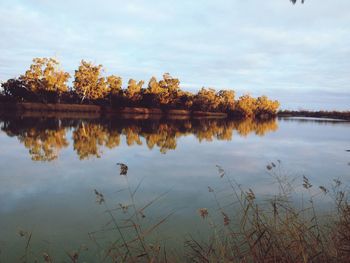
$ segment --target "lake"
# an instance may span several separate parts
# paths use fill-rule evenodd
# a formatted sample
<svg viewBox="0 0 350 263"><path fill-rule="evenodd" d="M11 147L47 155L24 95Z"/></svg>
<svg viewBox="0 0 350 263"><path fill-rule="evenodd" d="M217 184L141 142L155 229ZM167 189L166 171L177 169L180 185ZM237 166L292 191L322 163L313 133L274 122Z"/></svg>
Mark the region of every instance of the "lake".
<svg viewBox="0 0 350 263"><path fill-rule="evenodd" d="M204 224L198 213L198 208L215 208L215 202L209 190L214 188L219 194L227 191L226 177L232 178L244 187L251 188L261 198L274 194L277 186L267 166L273 162L281 173L295 179L295 185L301 185L303 175L307 176L312 184L316 186L331 184L333 179L339 179L347 185L350 181L350 146L350 123L345 121L303 118L285 118L265 122L243 121L233 121L222 119L187 119L181 118L165 119L136 116L98 119L62 117L26 117L2 116L0 120L0 251L0 261L11 262L24 256L27 240L19 235L26 231L32 233L29 246L33 257L41 258L42 251L64 258L67 251L76 250L84 244L89 250L85 252L87 258L94 258L98 252L98 245L112 240L118 234L113 230L107 231L111 226L111 218L104 210L119 208L121 213L123 206L130 205L130 189L137 207L147 206L143 211L142 219L148 227L170 215L154 232L154 238L172 248L182 250L174 244L183 242L187 234L200 235L206 232ZM106 206L96 203L95 189L104 196ZM128 165L127 175L121 175L118 162ZM224 203L227 197L221 197Z"/></svg>

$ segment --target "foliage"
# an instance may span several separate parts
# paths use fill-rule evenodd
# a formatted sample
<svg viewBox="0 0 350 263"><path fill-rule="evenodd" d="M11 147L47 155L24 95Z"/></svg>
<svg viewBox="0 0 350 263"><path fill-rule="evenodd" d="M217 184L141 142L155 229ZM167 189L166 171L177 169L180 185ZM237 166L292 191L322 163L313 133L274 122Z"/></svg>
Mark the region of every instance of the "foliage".
<svg viewBox="0 0 350 263"><path fill-rule="evenodd" d="M234 90L223 90L217 91L212 88L203 88L196 94L186 91L181 90L180 85L180 80L171 76L169 73L164 73L162 79L158 81L154 76L149 80L147 88L143 88L144 80L138 81L131 79L128 82L127 88L123 90L121 77L114 75L104 77L102 73L102 65L95 65L90 62L82 61L74 76L73 86L70 90L67 85L69 74L60 70L58 61L51 58L35 58L30 68L25 74L16 79L11 79L2 84L3 90L3 96L1 100L15 101L38 102L82 103L103 105L115 108L126 107L124 106L171 109L185 109L190 111L219 112L224 112L230 115L238 117L270 117L276 115L279 107L279 102L269 100L266 96L262 96L256 99L248 95L241 96L236 102Z"/></svg>
<svg viewBox="0 0 350 263"><path fill-rule="evenodd" d="M235 96L235 92L232 90L220 90L217 94L218 99L219 97L219 103L218 107L220 112L231 112L234 110L235 104L235 99L234 101Z"/></svg>
<svg viewBox="0 0 350 263"><path fill-rule="evenodd" d="M125 93L126 98L130 101L134 103L138 102L141 100L142 96L142 87L144 83L142 80L138 82L135 80L134 79L130 79L128 83L128 85L127 89Z"/></svg>
<svg viewBox="0 0 350 263"><path fill-rule="evenodd" d="M257 107L256 99L252 97L248 94L241 96L237 102L236 103L236 109L238 113L245 117L252 117L256 111Z"/></svg>
<svg viewBox="0 0 350 263"><path fill-rule="evenodd" d="M58 60L51 58L34 58L32 63L27 71L17 79L11 79L2 84L5 96L8 96L20 101L26 100L43 101L48 101L55 102L57 97L59 97L68 90L67 82L70 77L69 73L60 70Z"/></svg>
<svg viewBox="0 0 350 263"><path fill-rule="evenodd" d="M121 77L116 76L114 75L110 75L112 76L108 76L106 81L107 83L108 92L113 95L118 94L119 94L122 89L122 81Z"/></svg>
<svg viewBox="0 0 350 263"><path fill-rule="evenodd" d="M216 209L199 208L198 212L203 221L207 222L213 233L207 240L197 240L190 237L186 242L187 253L186 258L188 262L321 262L348 262L350 254L350 210L348 190L339 180L335 180L330 189L320 185L316 190L312 185L307 177L303 176L301 185L296 185L294 180L285 176L280 161L266 165L267 172L275 179L279 189L278 194L269 198L261 198L250 188L246 189L235 180L228 176L221 167L217 165L219 175L231 189L230 198L230 204L222 205L219 200L223 200L222 191L207 187L217 205ZM317 195L335 204L328 208L330 213L317 213L316 208ZM298 206L293 198L297 192L301 195L302 207Z"/></svg>
<svg viewBox="0 0 350 263"><path fill-rule="evenodd" d="M34 93L30 91L30 90L21 79L10 79L5 82L1 84L3 91L4 100L6 100L6 98L11 101L13 101L11 100L23 102L21 101L36 101L37 97Z"/></svg>
<svg viewBox="0 0 350 263"><path fill-rule="evenodd" d="M194 107L199 110L204 111L215 111L217 110L220 103L219 98L218 98L214 89L210 88L207 89L203 87L197 94L194 98Z"/></svg>
<svg viewBox="0 0 350 263"><path fill-rule="evenodd" d="M30 67L25 73L25 74L20 76L20 81L21 79L28 88L33 92L46 91L60 93L66 92L68 89L67 82L70 76L69 73L59 70L59 63L56 59L50 58L33 58L33 63Z"/></svg>
<svg viewBox="0 0 350 263"><path fill-rule="evenodd" d="M182 95L180 88L180 83L179 79L173 77L168 73L163 73L163 79L158 82L155 76L153 76L148 83L148 87L145 91L146 99L148 95L151 99L151 103L155 104L158 106L164 106L173 107L178 104L177 99Z"/></svg>
<svg viewBox="0 0 350 263"><path fill-rule="evenodd" d="M106 96L108 91L106 79L101 76L102 65L98 65L96 66L89 62L82 60L78 70L75 71L74 90L82 100L86 99L93 100L101 99ZM112 79L109 80L113 83Z"/></svg>
<svg viewBox="0 0 350 263"><path fill-rule="evenodd" d="M274 101L270 100L265 96L261 96L256 99L256 115L268 114L272 112L277 112L280 105L278 101L276 100Z"/></svg>

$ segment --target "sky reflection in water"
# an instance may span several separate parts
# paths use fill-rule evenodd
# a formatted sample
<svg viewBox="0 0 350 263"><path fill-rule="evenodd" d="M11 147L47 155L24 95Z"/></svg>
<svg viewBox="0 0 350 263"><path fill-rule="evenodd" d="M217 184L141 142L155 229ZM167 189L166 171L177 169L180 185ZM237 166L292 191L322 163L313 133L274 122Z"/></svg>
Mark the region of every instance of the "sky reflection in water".
<svg viewBox="0 0 350 263"><path fill-rule="evenodd" d="M253 189L257 194L265 195L277 189L265 167L270 161L282 160L282 169L292 177L306 175L314 185L327 185L335 178L341 178L346 184L350 180L350 155L345 150L350 148L349 123L314 120L284 119L262 123L257 123L250 120L239 122L220 120L146 120L142 119L92 120L29 118L1 118L0 144L2 148L0 162L0 227L1 231L0 242L10 247L17 242L16 232L20 227L34 230L38 242L48 242L57 243L64 247L68 246L67 237L87 239L87 232L95 230L105 223L106 218L101 208L95 203L93 189L103 192L112 205L125 202L126 194L117 191L126 187L126 179L119 175L118 162L126 163L129 167L128 179L131 186L135 187L142 181L136 197L140 204L144 203L165 192L170 191L147 213L147 219L151 220L175 210L175 214L168 224L167 232L172 238L196 228L199 220L197 212L198 208L214 206L212 197L208 192L208 186L220 191L225 189L225 181L218 176L216 165L222 166L227 174L243 185Z"/></svg>

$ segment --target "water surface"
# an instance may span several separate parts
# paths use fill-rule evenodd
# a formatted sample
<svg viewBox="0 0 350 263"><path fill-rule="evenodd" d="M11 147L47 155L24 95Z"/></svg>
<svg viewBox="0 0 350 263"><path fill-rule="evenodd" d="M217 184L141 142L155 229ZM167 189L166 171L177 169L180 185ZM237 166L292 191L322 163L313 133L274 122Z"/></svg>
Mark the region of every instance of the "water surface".
<svg viewBox="0 0 350 263"><path fill-rule="evenodd" d="M305 174L314 185L328 185L335 178L339 178L345 183L350 182L350 153L345 151L350 148L350 122L309 119L283 119L257 123L251 120L239 121L229 121L222 119L149 119L132 117L98 119L26 117L2 117L0 121L0 236L1 260L17 258L24 250L25 242L18 234L19 229L33 232L32 246L61 255L84 244L94 247L87 233L101 229L109 220L104 207L95 202L94 188L103 193L110 209L129 202L127 187L134 189L139 185L135 198L138 205L142 206L156 197L163 196L145 212L145 223L150 224L171 213L171 217L157 232L158 237L170 246L184 239L186 233L203 231L203 223L198 214L198 208L215 206L212 196L208 192L208 186L219 191L226 189L224 178L220 178L216 165L220 165L226 172L225 176L229 176L241 184L253 189L257 195L264 196L274 192L277 187L265 167L268 163L281 161L281 169L291 177L301 178ZM129 168L127 177L120 175L117 163L126 163ZM102 242L112 237L105 233L98 233L95 238Z"/></svg>

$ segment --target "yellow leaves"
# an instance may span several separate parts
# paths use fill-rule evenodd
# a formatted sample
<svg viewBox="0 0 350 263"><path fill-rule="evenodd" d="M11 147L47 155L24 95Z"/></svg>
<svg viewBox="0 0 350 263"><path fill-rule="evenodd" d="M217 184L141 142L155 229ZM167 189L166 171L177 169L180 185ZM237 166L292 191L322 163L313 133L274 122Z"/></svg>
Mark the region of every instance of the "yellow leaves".
<svg viewBox="0 0 350 263"><path fill-rule="evenodd" d="M132 79L130 79L128 83L128 85L126 93L125 93L127 98L131 101L133 102L137 102L141 100L142 96L142 87L144 83L144 81L142 80L138 82L136 80Z"/></svg>
<svg viewBox="0 0 350 263"><path fill-rule="evenodd" d="M67 82L70 77L69 73L62 71L59 67L59 63L56 59L50 58L34 58L33 63L30 67L25 73L25 74L20 76L20 80L22 80L29 88L33 92L46 91L55 92L59 94L68 90Z"/></svg>
<svg viewBox="0 0 350 263"><path fill-rule="evenodd" d="M199 110L206 111L217 111L220 103L220 99L217 95L215 90L216 89L210 88L207 89L203 87L194 98L194 103L198 108Z"/></svg>
<svg viewBox="0 0 350 263"><path fill-rule="evenodd" d="M158 82L156 78L157 77L152 77L148 83L148 87L145 92L147 94L152 94L157 102L161 105L170 106L175 106L178 102L179 97L182 95L182 91L181 91L179 86L180 82L177 78L173 78L169 73L164 73L163 75L163 79Z"/></svg>
<svg viewBox="0 0 350 263"><path fill-rule="evenodd" d="M280 105L278 101L276 99L275 101L269 100L266 96L262 96L257 98L257 110L263 113L269 112L276 113Z"/></svg>
<svg viewBox="0 0 350 263"><path fill-rule="evenodd" d="M220 90L217 94L216 96L219 98L219 110L223 112L233 111L234 110L235 102L234 100L235 96L235 92L232 90Z"/></svg>
<svg viewBox="0 0 350 263"><path fill-rule="evenodd" d="M83 101L86 97L86 99L93 100L104 98L108 92L108 88L106 79L101 76L102 65L93 65L92 63L82 60L78 70L75 71L75 76L74 85L75 91Z"/></svg>
<svg viewBox="0 0 350 263"><path fill-rule="evenodd" d="M148 84L148 89L147 87L146 93L154 94L158 94L162 92L162 90L156 78L156 77L153 76L150 80Z"/></svg>
<svg viewBox="0 0 350 263"><path fill-rule="evenodd" d="M121 91L122 85L122 81L121 77L115 76L116 75L112 75L107 77L108 92L110 92L112 94L117 94Z"/></svg>
<svg viewBox="0 0 350 263"><path fill-rule="evenodd" d="M173 77L168 73L163 73L163 78L158 82L155 76L149 80L147 88L143 89L144 81L138 81L130 79L125 90L122 89L122 81L121 77L113 75L102 77L102 65L95 65L90 62L82 60L79 67L75 72L74 79L73 95L78 95L82 102L85 98L90 102L97 100L101 103L108 103L113 106L119 106L150 107L160 107L164 109L183 109L205 111L223 112L242 117L267 117L276 115L279 107L279 102L270 100L265 96L254 98L249 95L243 95L235 102L235 92L232 90L223 90L217 91L212 88L203 88L196 94L180 90L180 83L179 79ZM29 69L22 75L18 81L9 81L2 84L5 93L19 100L35 101L43 95L42 90L50 93L45 95L50 98L51 94L55 98L62 93L68 91L67 81L71 75L59 69L59 63L56 59L50 58L35 58ZM42 101L47 102L44 98ZM60 97L55 101L59 101Z"/></svg>
<svg viewBox="0 0 350 263"><path fill-rule="evenodd" d="M164 73L163 76L163 80L159 81L159 85L165 92L169 92L169 93L177 91L180 89L179 84L180 86L180 82L179 79L175 78L174 78L168 73Z"/></svg>
<svg viewBox="0 0 350 263"><path fill-rule="evenodd" d="M256 116L266 114L276 114L280 105L278 101L273 101L269 99L265 96L258 97L257 99L254 98L249 95L244 95L239 98L239 99L236 104L236 110L238 110L243 116L248 117Z"/></svg>
<svg viewBox="0 0 350 263"><path fill-rule="evenodd" d="M240 97L236 104L236 110L238 110L242 115L246 117L253 117L257 107L256 103L256 99L252 97L248 94L247 94Z"/></svg>

